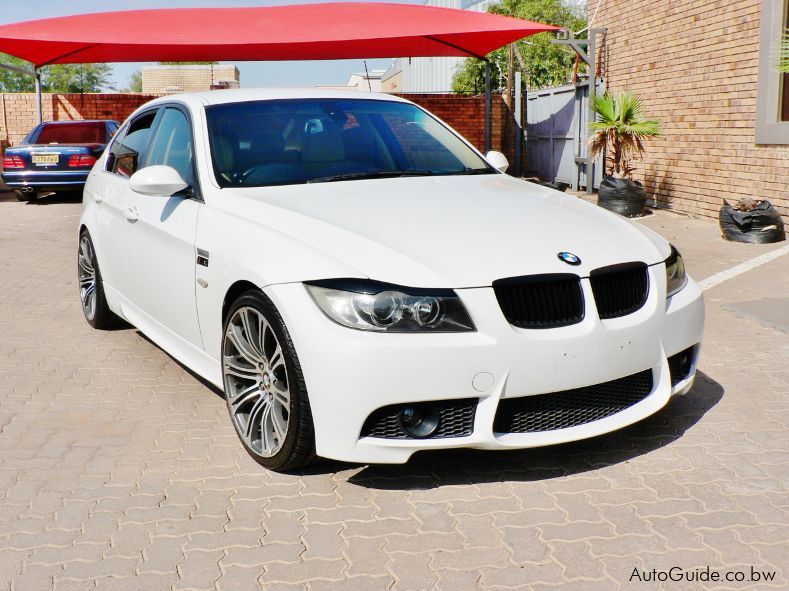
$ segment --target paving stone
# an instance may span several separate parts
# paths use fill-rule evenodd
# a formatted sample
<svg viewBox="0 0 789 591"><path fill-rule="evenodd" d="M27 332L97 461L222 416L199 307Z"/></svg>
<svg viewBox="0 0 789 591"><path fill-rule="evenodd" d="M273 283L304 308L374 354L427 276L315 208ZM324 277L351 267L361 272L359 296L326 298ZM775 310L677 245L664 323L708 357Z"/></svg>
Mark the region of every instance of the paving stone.
<svg viewBox="0 0 789 591"><path fill-rule="evenodd" d="M780 579L763 589L787 588L789 501L786 493L789 441L789 370L775 362L789 357L789 335L727 310L729 303L789 297L789 256L782 257L707 291L707 320L700 371L691 393L674 399L657 415L620 432L562 446L501 453L457 451L420 454L404 466L359 466L327 461L301 474L268 473L244 453L228 420L223 399L135 330L93 331L84 321L75 293L74 256L80 204L57 198L30 206L0 198L0 279L13 278L15 289L0 292L0 591L217 589L281 591L452 590L586 591L635 588L628 580L633 568L696 567L774 569ZM662 230L680 245L690 271L700 278L727 265L727 257L745 261L753 246L719 242L717 224L694 223L692 234L682 230L691 222L659 211L641 222ZM655 590L673 591L678 586L656 585ZM710 590L742 589L723 585Z"/></svg>

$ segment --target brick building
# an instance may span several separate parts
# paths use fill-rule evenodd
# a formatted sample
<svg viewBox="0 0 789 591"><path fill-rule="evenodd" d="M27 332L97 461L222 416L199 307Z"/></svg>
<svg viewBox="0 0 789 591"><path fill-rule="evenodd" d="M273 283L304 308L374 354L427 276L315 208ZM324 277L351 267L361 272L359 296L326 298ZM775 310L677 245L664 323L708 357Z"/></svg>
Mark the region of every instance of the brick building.
<svg viewBox="0 0 789 591"><path fill-rule="evenodd" d="M789 26L789 0L719 0L711 3L698 0L601 0L594 27L608 27L604 58L607 88L614 91L631 90L642 96L647 117L661 119L665 136L648 142L645 160L638 163L637 177L644 181L648 192L660 204L695 215L716 217L723 199L734 200L746 196L769 199L789 220L789 75L778 74L776 53L781 30ZM590 15L598 2L590 1Z"/></svg>
<svg viewBox="0 0 789 591"><path fill-rule="evenodd" d="M164 65L146 66L141 69L142 77L142 91L147 94L208 91L213 87L235 88L239 87L240 77L238 68L234 65L209 64L205 65Z"/></svg>

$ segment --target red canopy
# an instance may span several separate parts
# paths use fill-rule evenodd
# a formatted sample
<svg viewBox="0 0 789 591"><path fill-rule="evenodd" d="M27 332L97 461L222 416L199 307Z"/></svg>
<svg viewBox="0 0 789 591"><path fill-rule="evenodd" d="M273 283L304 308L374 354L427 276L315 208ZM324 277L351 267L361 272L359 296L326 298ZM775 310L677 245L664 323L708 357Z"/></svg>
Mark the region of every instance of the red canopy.
<svg viewBox="0 0 789 591"><path fill-rule="evenodd" d="M491 51L529 35L558 29L552 26L504 16L463 10L413 5L363 2L359 3L332 3L246 8L206 8L139 10L81 15L31 21L0 26L0 51L31 61L35 66L62 63L231 60L236 61L329 59L428 56L484 56Z"/></svg>

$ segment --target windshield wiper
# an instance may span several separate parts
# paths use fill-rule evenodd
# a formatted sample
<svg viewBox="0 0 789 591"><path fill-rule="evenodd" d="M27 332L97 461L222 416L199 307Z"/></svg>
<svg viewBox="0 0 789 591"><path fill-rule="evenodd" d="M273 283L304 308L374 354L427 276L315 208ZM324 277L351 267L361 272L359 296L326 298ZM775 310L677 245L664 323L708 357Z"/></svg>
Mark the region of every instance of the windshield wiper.
<svg viewBox="0 0 789 591"><path fill-rule="evenodd" d="M393 171L374 171L347 173L314 178L307 181L308 183L327 182L332 182L337 181L394 177L417 176L430 176L434 174L432 171L424 170L395 170Z"/></svg>
<svg viewBox="0 0 789 591"><path fill-rule="evenodd" d="M456 175L468 175L489 174L493 174L497 172L495 169L489 168L481 168L477 169L471 168L465 168L465 169L447 174Z"/></svg>

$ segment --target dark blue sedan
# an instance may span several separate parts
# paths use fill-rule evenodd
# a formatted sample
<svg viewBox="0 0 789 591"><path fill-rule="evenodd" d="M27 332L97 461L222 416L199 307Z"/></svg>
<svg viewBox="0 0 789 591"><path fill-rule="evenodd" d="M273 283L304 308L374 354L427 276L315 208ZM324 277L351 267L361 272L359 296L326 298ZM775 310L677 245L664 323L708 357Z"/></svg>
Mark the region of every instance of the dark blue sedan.
<svg viewBox="0 0 789 591"><path fill-rule="evenodd" d="M33 200L40 194L58 191L82 190L90 170L117 129L119 124L111 120L81 120L83 121L45 122L35 127L19 145L7 149L4 155L2 177L4 183L16 192L19 199L23 201Z"/></svg>

